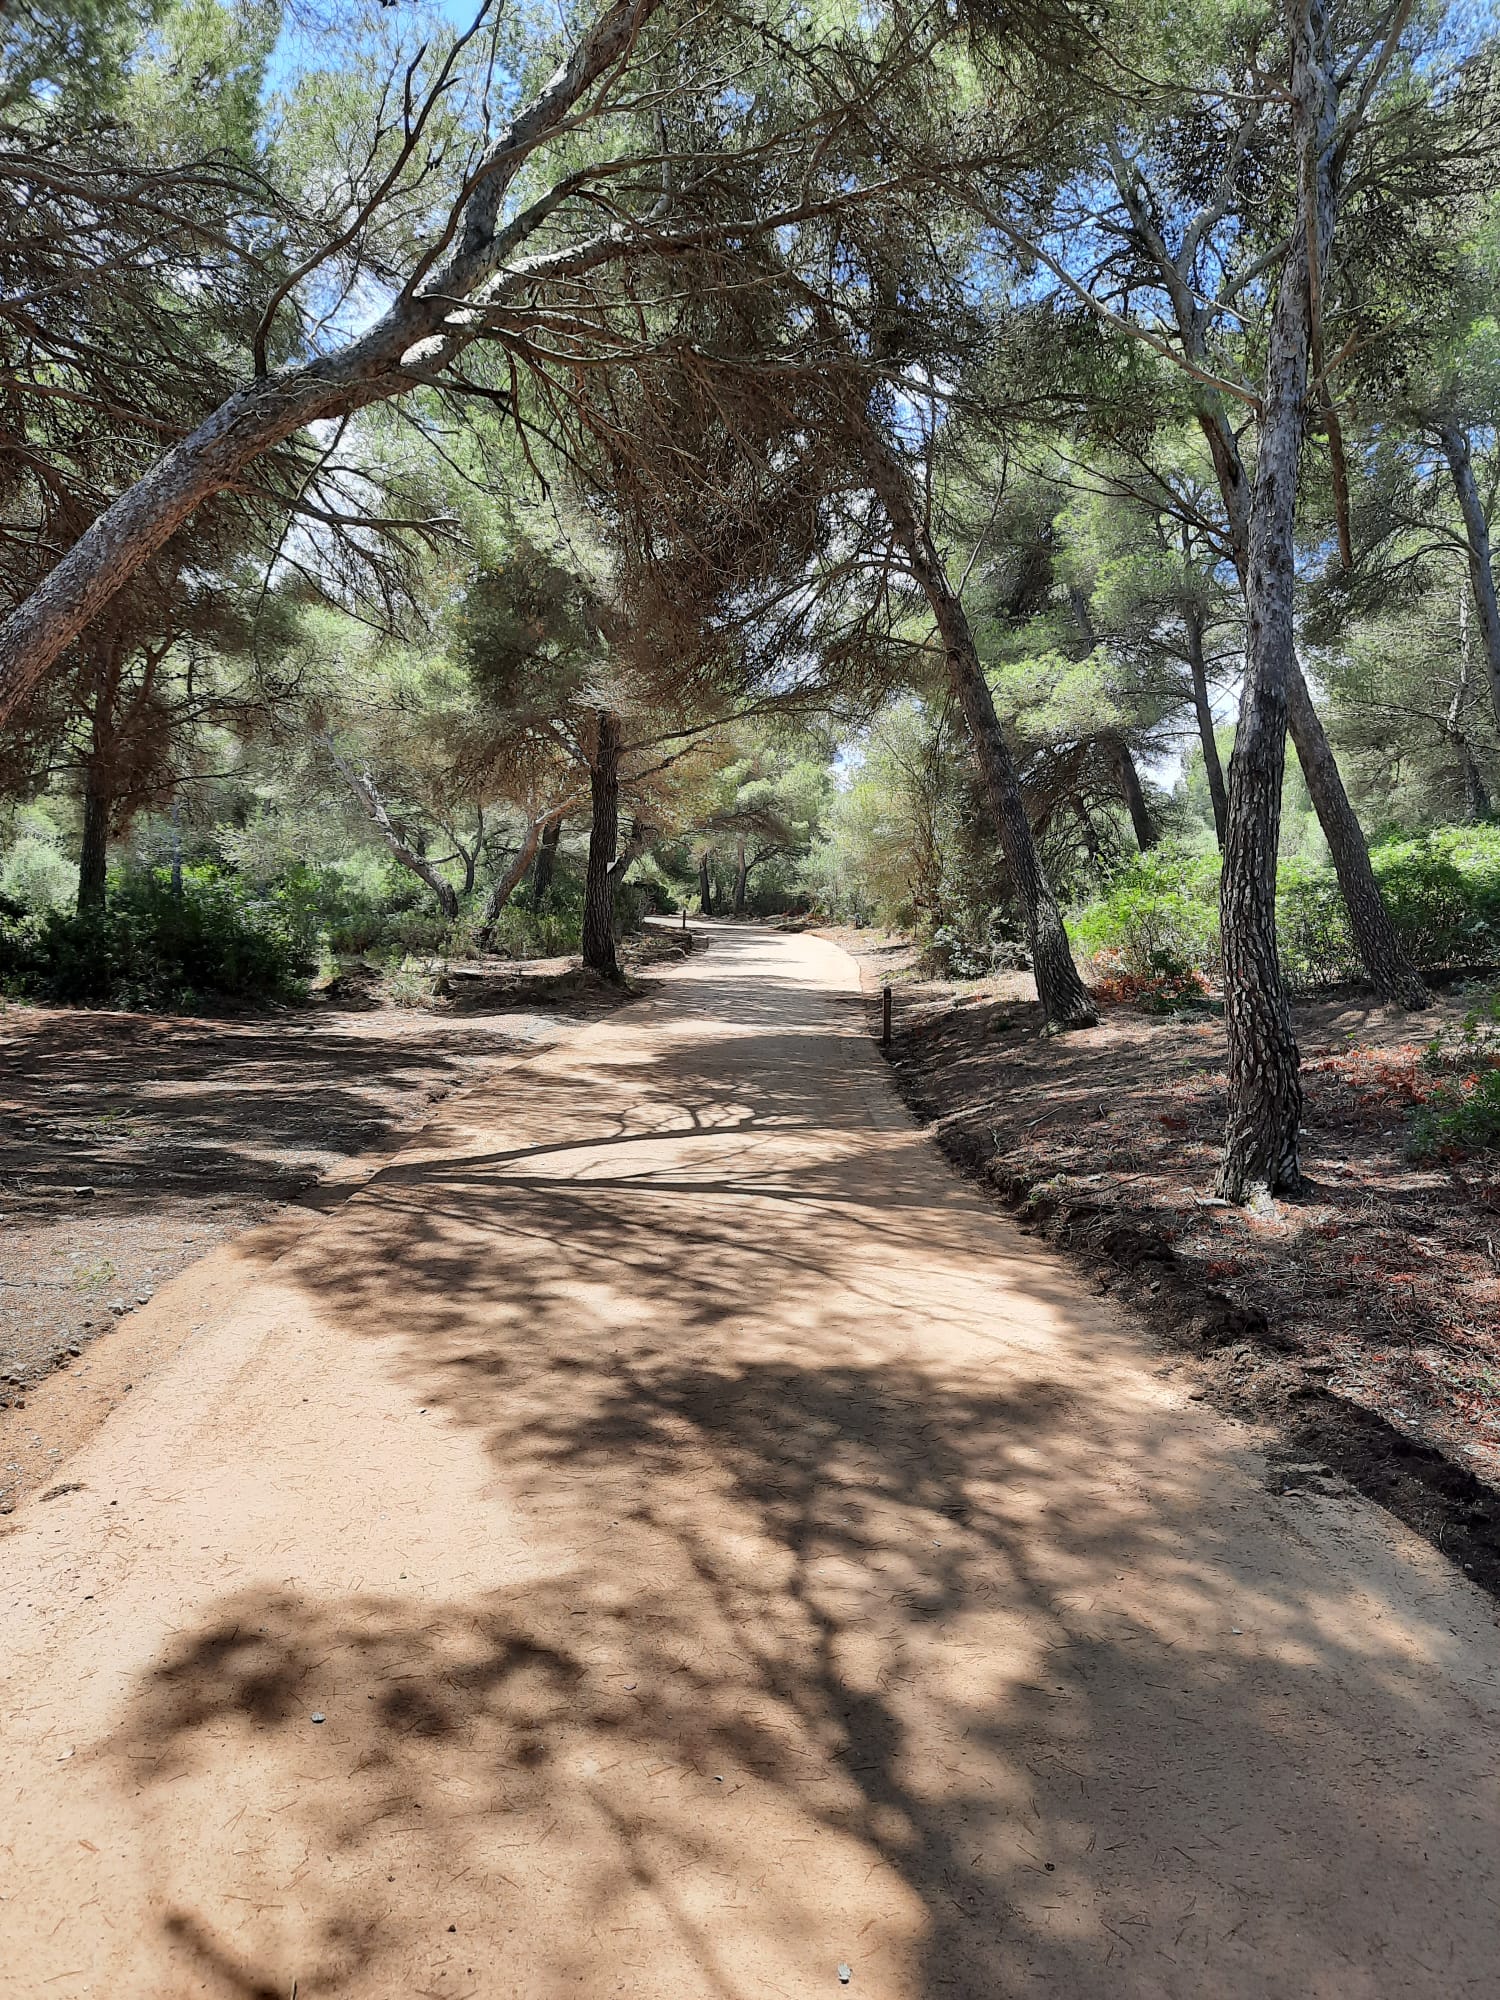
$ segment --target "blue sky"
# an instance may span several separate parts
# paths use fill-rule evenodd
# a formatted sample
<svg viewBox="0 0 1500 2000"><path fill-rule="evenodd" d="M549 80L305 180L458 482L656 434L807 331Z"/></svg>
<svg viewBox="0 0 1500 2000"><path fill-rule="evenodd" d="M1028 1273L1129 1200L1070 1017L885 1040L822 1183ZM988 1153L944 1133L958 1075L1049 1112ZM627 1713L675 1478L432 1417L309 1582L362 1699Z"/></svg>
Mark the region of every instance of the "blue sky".
<svg viewBox="0 0 1500 2000"><path fill-rule="evenodd" d="M356 19L361 9L370 16L382 15L398 24L421 14L436 14L460 28L468 28L478 10L481 0L427 0L419 7L410 0L400 0L394 8L382 9L378 0L355 0L346 10L347 18ZM298 52L303 37L293 22L287 21L267 64L266 87L269 92L279 89L293 81L306 56Z"/></svg>

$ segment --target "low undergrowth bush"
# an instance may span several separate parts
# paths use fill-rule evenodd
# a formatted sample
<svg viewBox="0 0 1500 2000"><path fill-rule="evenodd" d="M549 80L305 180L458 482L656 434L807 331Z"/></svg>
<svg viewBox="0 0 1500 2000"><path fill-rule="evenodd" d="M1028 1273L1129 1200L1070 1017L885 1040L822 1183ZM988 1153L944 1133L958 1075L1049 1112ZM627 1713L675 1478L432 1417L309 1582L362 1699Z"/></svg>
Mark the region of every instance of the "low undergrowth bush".
<svg viewBox="0 0 1500 2000"><path fill-rule="evenodd" d="M579 951L581 943L581 910L546 910L539 914L514 900L501 911L492 929L489 949L496 955L519 960L568 956ZM478 936L482 926L482 911L476 910L464 915L455 931L452 947L453 956L469 956L479 952Z"/></svg>
<svg viewBox="0 0 1500 2000"><path fill-rule="evenodd" d="M1155 953L1153 965L1145 972L1105 969L1101 958L1094 961L1104 974L1094 982L1094 991L1097 998L1109 1004L1133 1004L1147 1012L1166 1014L1212 1005L1208 981L1201 971L1174 958L1169 951Z"/></svg>
<svg viewBox="0 0 1500 2000"><path fill-rule="evenodd" d="M925 968L940 978L979 979L1004 971L1023 969L1030 963L1025 943L1011 916L997 907L980 913L972 923L950 922L937 926L926 940L923 953Z"/></svg>
<svg viewBox="0 0 1500 2000"><path fill-rule="evenodd" d="M1420 1107L1412 1125L1410 1149L1418 1159L1450 1157L1500 1147L1500 993L1489 993L1467 1013L1459 1029L1441 1031L1429 1042L1421 1057L1425 1088L1419 1091Z"/></svg>
<svg viewBox="0 0 1500 2000"><path fill-rule="evenodd" d="M1500 1147L1500 1068L1491 1067L1461 1077L1446 1078L1433 1087L1413 1122L1410 1149L1416 1159L1445 1158Z"/></svg>
<svg viewBox="0 0 1500 2000"><path fill-rule="evenodd" d="M1069 927L1075 948L1106 981L1150 981L1172 970L1203 972L1218 969L1218 859L1161 847L1138 857L1118 874L1106 895L1070 916Z"/></svg>
<svg viewBox="0 0 1500 2000"><path fill-rule="evenodd" d="M1116 876L1107 894L1072 914L1069 923L1074 945L1097 979L1148 979L1160 964L1180 964L1215 978L1221 970L1218 906L1219 857L1190 854L1164 846L1134 859ZM1445 828L1415 839L1388 842L1372 851L1372 864L1398 935L1416 964L1431 973L1500 961L1500 826ZM1293 988L1302 990L1359 978L1362 970L1334 869L1285 858L1278 871L1277 933L1285 975Z"/></svg>
<svg viewBox="0 0 1500 2000"><path fill-rule="evenodd" d="M179 895L164 872L147 871L119 880L105 909L0 915L0 982L12 993L56 1005L103 1005L183 1011L225 1000L263 1001L296 996L317 961L317 935L283 907L250 899L234 881L196 872L185 877Z"/></svg>

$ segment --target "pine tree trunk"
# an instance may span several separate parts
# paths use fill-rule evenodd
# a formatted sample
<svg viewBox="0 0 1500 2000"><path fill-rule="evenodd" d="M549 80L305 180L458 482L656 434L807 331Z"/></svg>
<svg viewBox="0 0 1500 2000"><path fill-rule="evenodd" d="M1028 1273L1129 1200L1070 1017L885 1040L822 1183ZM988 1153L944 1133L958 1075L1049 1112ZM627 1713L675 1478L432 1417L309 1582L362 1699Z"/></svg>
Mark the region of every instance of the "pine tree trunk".
<svg viewBox="0 0 1500 2000"><path fill-rule="evenodd" d="M369 772L359 770L339 752L331 736L325 735L322 740L331 760L362 804L396 860L423 881L433 895L443 920L451 924L457 920L460 905L457 889L420 853L420 835L415 843L406 839L398 828Z"/></svg>
<svg viewBox="0 0 1500 2000"><path fill-rule="evenodd" d="M107 891L107 853L111 815L111 802L101 788L95 770L91 767L86 776L83 804L83 820L76 907L81 912L105 908Z"/></svg>
<svg viewBox="0 0 1500 2000"><path fill-rule="evenodd" d="M617 853L611 869L611 887L616 896L623 887L630 867L650 847L657 837L657 829L638 817L632 819L630 833L624 843L617 846Z"/></svg>
<svg viewBox="0 0 1500 2000"><path fill-rule="evenodd" d="M1227 793L1222 765L1218 749L1207 676L1201 620L1194 609L1184 614L1195 712L1214 818L1217 842L1221 852L1224 844L1227 815Z"/></svg>
<svg viewBox="0 0 1500 2000"><path fill-rule="evenodd" d="M709 854L706 852L700 856L699 875L700 914L704 916L713 916L712 879Z"/></svg>
<svg viewBox="0 0 1500 2000"><path fill-rule="evenodd" d="M1058 1027L1082 1027L1097 1023L1097 1010L1075 966L1061 913L1038 853L1026 814L1017 771L1004 738L965 612L926 529L916 515L905 471L879 440L867 439L874 488L916 581L926 597L944 649L950 683L964 718L989 813L1003 850L1011 880L1022 903L1039 998L1048 1021Z"/></svg>
<svg viewBox="0 0 1500 2000"><path fill-rule="evenodd" d="M998 830L1011 878L1023 902L1037 992L1048 1020L1058 1026L1081 1027L1097 1023L1096 1008L1077 971L1058 904L1048 882L1027 821L1017 773L1004 738L961 608L952 600L938 622L948 655L949 676L968 728L989 810Z"/></svg>
<svg viewBox="0 0 1500 2000"><path fill-rule="evenodd" d="M621 735L619 718L610 710L598 711L596 751L590 768L592 818L586 869L582 947L584 965L615 981L621 977L615 948L613 887L610 875L618 839L618 812Z"/></svg>
<svg viewBox="0 0 1500 2000"><path fill-rule="evenodd" d="M743 836L737 839L733 913L738 917L743 917L746 913L749 870L746 857L746 846Z"/></svg>
<svg viewBox="0 0 1500 2000"><path fill-rule="evenodd" d="M1128 744L1122 735L1115 734L1110 739L1110 754L1116 769L1120 790L1128 811L1139 850L1144 853L1157 844L1159 836L1151 817L1137 768Z"/></svg>
<svg viewBox="0 0 1500 2000"><path fill-rule="evenodd" d="M1372 868L1362 828L1349 801L1321 721L1309 694L1293 647L1288 692L1290 731L1349 914L1356 948L1376 996L1385 1004L1423 1008L1431 1002L1422 978L1399 943ZM1239 446L1216 391L1201 390L1198 403L1198 422L1209 444L1226 513L1233 556L1242 586L1248 590L1252 496ZM1185 330L1185 343L1196 360L1205 358L1191 328ZM1333 222L1331 189L1325 188L1329 231Z"/></svg>
<svg viewBox="0 0 1500 2000"><path fill-rule="evenodd" d="M1439 433L1464 522L1471 587L1496 718L1500 723L1500 604L1497 600L1490 533L1473 468L1468 436L1455 425L1443 425Z"/></svg>
<svg viewBox="0 0 1500 2000"><path fill-rule="evenodd" d="M661 0L611 0L577 39L543 86L525 98L509 123L492 138L485 169L470 176L447 237L434 240L421 282L397 283L391 307L342 346L308 364L258 377L240 388L103 511L27 598L0 623L0 724L6 723L66 647L203 503L229 486L259 457L318 419L350 413L411 391L442 365L453 338L454 302L484 289L490 310L507 294L519 308L536 281L525 269L506 278L503 240L516 223L506 193L541 141L565 127L574 109L628 54Z"/></svg>
<svg viewBox="0 0 1500 2000"><path fill-rule="evenodd" d="M1230 779L1221 897L1228 1056L1228 1122L1217 1190L1230 1201L1299 1189L1300 1060L1277 950L1275 896L1283 771L1295 654L1295 515L1309 378L1310 306L1309 231L1326 251L1332 236L1332 212L1312 214L1327 184L1321 172L1304 170L1293 238L1283 264L1271 321L1249 518L1246 667ZM1320 155L1331 143L1336 109L1330 84L1319 64L1327 40L1322 0L1291 7L1293 132L1297 147Z"/></svg>
<svg viewBox="0 0 1500 2000"><path fill-rule="evenodd" d="M1461 592L1459 598L1459 666L1458 679L1445 721L1445 733L1453 745L1459 760L1465 796L1466 818L1472 823L1488 819L1492 812L1492 801L1469 736L1465 719L1470 700L1469 663L1469 598L1467 592Z"/></svg>
<svg viewBox="0 0 1500 2000"><path fill-rule="evenodd" d="M1420 1009L1431 1003L1430 992L1397 937L1372 867L1363 831L1345 790L1337 763L1301 671L1294 645L1289 664L1288 717L1291 736L1327 844L1348 912L1355 946L1368 979L1382 1004ZM1200 423L1211 444L1227 514L1234 557L1247 593L1251 526L1247 482L1237 446L1220 411L1200 412Z"/></svg>
<svg viewBox="0 0 1500 2000"><path fill-rule="evenodd" d="M1471 823L1488 820L1493 810L1491 798L1468 737L1461 731L1457 731L1453 738L1460 763L1464 786L1466 819Z"/></svg>
<svg viewBox="0 0 1500 2000"><path fill-rule="evenodd" d="M1401 945L1378 885L1358 820L1348 800L1338 766L1294 655L1288 683L1290 733L1329 847L1348 912L1355 946L1377 998L1385 1004L1417 1010L1431 1005L1430 992Z"/></svg>
<svg viewBox="0 0 1500 2000"><path fill-rule="evenodd" d="M1290 733L1348 910L1355 947L1378 999L1389 1005L1418 1008L1430 1005L1430 992L1397 937L1372 867L1362 828L1347 795L1332 749L1305 682L1294 648L1289 661L1288 718ZM1248 591L1250 522L1230 511L1231 537ZM1227 506L1240 487L1234 479L1224 491Z"/></svg>
<svg viewBox="0 0 1500 2000"><path fill-rule="evenodd" d="M549 823L543 833L535 863L531 893L531 906L533 913L539 915L543 912L553 879L564 820L558 818Z"/></svg>
<svg viewBox="0 0 1500 2000"><path fill-rule="evenodd" d="M507 871L495 880L487 897L476 941L482 951L492 950L494 928L500 916L536 859L545 836L543 828L535 821L528 826L517 853Z"/></svg>

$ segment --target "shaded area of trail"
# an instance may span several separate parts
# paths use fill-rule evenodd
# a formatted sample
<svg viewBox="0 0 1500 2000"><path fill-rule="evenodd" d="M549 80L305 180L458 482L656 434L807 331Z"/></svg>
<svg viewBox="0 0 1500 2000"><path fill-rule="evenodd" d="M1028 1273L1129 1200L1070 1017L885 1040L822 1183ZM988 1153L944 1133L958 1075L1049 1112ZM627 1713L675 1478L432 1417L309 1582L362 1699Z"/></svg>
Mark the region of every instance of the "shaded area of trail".
<svg viewBox="0 0 1500 2000"><path fill-rule="evenodd" d="M1139 1335L983 1206L904 1122L869 1046L850 961L821 941L727 928L650 1003L531 1057L457 1101L342 1211L261 1250L236 1303L68 1469L83 1490L26 1511L6 1542L5 1785L18 1795L0 1923L0 1992L359 1995L803 1995L839 1989L888 2000L1009 1994L1377 1996L1488 1991L1500 1930L1491 1890L1500 1843L1494 1630L1486 1604L1438 1559L1362 1503L1273 1496L1247 1437L1180 1397Z"/></svg>

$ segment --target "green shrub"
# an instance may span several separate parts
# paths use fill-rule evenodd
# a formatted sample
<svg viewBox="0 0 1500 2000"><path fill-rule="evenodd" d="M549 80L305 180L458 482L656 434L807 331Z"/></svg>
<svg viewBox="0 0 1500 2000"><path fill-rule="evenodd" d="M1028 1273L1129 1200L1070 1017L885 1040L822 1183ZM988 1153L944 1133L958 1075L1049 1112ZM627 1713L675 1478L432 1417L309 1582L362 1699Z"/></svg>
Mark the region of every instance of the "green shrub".
<svg viewBox="0 0 1500 2000"><path fill-rule="evenodd" d="M1443 829L1423 839L1384 844L1372 857L1392 918L1418 963L1434 968L1486 964L1500 956L1500 827L1484 826Z"/></svg>
<svg viewBox="0 0 1500 2000"><path fill-rule="evenodd" d="M1409 1151L1419 1160L1493 1149L1500 1145L1500 1069L1490 1068L1466 1076L1445 1079L1433 1088L1413 1122Z"/></svg>
<svg viewBox="0 0 1500 2000"><path fill-rule="evenodd" d="M66 908L76 897L78 869L53 841L33 833L23 833L8 850L0 867L0 895L28 912L40 914L48 910Z"/></svg>
<svg viewBox="0 0 1500 2000"><path fill-rule="evenodd" d="M1372 864L1398 935L1417 965L1433 972L1500 960L1500 827L1447 828L1419 839L1388 842L1372 851ZM1143 978L1163 959L1214 973L1221 963L1218 917L1218 857L1192 855L1163 847L1131 860L1114 879L1107 894L1069 917L1070 932L1078 953L1106 977ZM1302 990L1362 977L1362 970L1334 869L1284 857L1277 873L1277 926L1282 962L1289 984Z"/></svg>
<svg viewBox="0 0 1500 2000"><path fill-rule="evenodd" d="M549 908L539 916L527 906L513 900L500 914L493 928L491 949L494 954L519 960L568 956L580 950L581 934L580 913L573 911L554 911ZM458 950L475 949L480 913L474 912L464 919L460 927L457 943Z"/></svg>
<svg viewBox="0 0 1500 2000"><path fill-rule="evenodd" d="M1215 968L1219 962L1217 858L1160 848L1135 858L1116 876L1107 895L1073 914L1068 923L1075 949L1107 976L1138 980L1156 977L1164 966L1183 970Z"/></svg>
<svg viewBox="0 0 1500 2000"><path fill-rule="evenodd" d="M1471 1008L1458 1029L1442 1029L1424 1049L1421 1068L1435 1080L1419 1094L1422 1105L1413 1122L1409 1149L1417 1159L1450 1156L1500 1147L1500 993L1490 992Z"/></svg>
<svg viewBox="0 0 1500 2000"><path fill-rule="evenodd" d="M1335 983L1358 975L1359 967L1343 897L1333 870L1311 865L1304 861L1283 859L1278 870L1276 910L1278 941L1283 969L1290 985L1299 989Z"/></svg>
<svg viewBox="0 0 1500 2000"><path fill-rule="evenodd" d="M449 949L454 926L430 903L419 909L399 911L387 915L380 926L377 949L403 957L414 955L441 955Z"/></svg>
<svg viewBox="0 0 1500 2000"><path fill-rule="evenodd" d="M442 962L408 955L387 970L384 981L385 994L393 1006L416 1009L424 1007L434 1000L443 971Z"/></svg>
<svg viewBox="0 0 1500 2000"><path fill-rule="evenodd" d="M76 913L51 910L39 916L0 921L0 978L12 992L59 1005L104 1005L180 1011L227 999L263 1000L293 995L316 962L316 937L275 905L250 901L233 883L196 872L186 877L179 896L164 873L152 872L123 878L115 887L108 907Z"/></svg>

